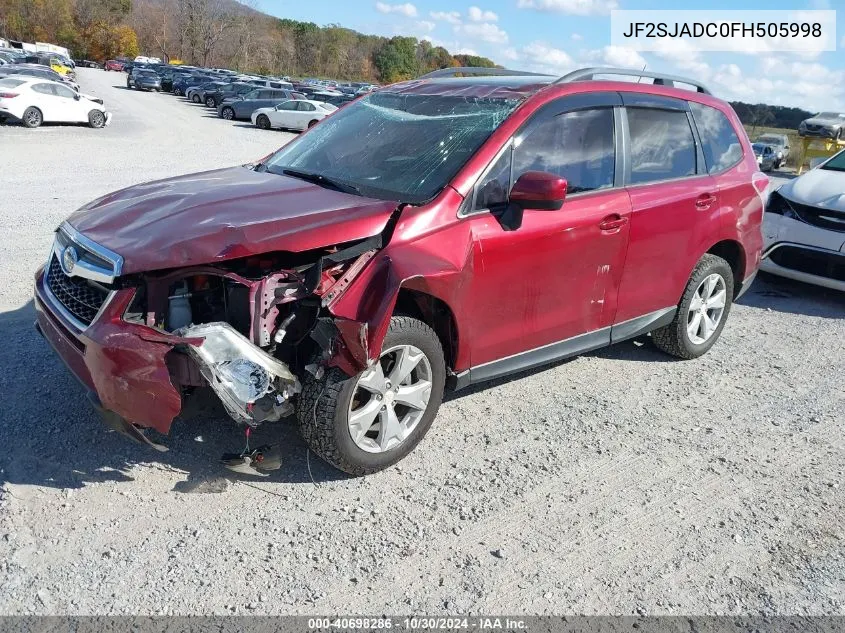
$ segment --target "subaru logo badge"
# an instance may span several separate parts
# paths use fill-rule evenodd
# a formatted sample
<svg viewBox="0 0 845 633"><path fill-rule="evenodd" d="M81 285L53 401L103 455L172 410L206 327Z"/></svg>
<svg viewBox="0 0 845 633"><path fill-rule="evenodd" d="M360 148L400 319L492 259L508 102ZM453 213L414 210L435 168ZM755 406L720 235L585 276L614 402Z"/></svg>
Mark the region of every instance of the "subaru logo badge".
<svg viewBox="0 0 845 633"><path fill-rule="evenodd" d="M62 267L65 273L69 275L71 274L78 260L78 256L77 252L73 246L67 246L62 253Z"/></svg>

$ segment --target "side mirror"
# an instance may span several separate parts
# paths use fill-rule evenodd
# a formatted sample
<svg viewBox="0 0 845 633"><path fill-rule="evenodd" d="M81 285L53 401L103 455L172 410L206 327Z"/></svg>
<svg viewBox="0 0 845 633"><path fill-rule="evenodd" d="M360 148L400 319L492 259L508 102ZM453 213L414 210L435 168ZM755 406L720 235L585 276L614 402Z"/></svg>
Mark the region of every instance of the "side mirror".
<svg viewBox="0 0 845 633"><path fill-rule="evenodd" d="M74 98L77 102L78 101L81 99L81 95L77 94L74 94Z"/></svg>
<svg viewBox="0 0 845 633"><path fill-rule="evenodd" d="M560 209L565 199L567 191L567 180L561 177L547 172L535 171L530 171L522 174L513 185L509 197L510 203L523 209L531 209L554 210Z"/></svg>

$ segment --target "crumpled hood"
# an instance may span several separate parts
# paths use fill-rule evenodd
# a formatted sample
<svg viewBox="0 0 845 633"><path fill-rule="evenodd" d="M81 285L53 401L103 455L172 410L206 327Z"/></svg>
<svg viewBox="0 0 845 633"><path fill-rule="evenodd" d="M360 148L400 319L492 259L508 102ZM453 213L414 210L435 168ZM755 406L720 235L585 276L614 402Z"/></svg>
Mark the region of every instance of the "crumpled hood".
<svg viewBox="0 0 845 633"><path fill-rule="evenodd" d="M805 205L845 212L845 172L816 168L809 171L803 175L788 182L779 189L779 193L789 200Z"/></svg>
<svg viewBox="0 0 845 633"><path fill-rule="evenodd" d="M139 185L109 194L90 203L71 215L68 222L85 236L122 256L124 274L160 269L203 264L274 251L298 252L371 237L382 231L399 202L373 199L330 190L298 179L236 167L183 176Z"/></svg>

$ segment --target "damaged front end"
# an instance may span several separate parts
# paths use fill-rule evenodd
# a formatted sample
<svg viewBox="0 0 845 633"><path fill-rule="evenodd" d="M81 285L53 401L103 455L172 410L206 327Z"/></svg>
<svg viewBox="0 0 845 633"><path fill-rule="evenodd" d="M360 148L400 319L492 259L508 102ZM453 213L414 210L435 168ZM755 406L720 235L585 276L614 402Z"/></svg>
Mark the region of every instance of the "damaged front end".
<svg viewBox="0 0 845 633"><path fill-rule="evenodd" d="M266 447L249 449L249 430L265 422L276 421L293 413L303 377L309 370L316 374L321 366L335 365L354 373L367 365L359 353L361 323L357 331L345 325L337 326L331 307L381 248L384 237L379 235L357 242L304 253L274 253L201 266L128 275L97 281L70 275L57 265L48 266L35 278L39 328L74 373L88 388L93 402L111 428L163 451L164 447L144 434L146 428L167 434L185 399L198 388L211 387L232 419L247 428L247 448L223 461L231 468L254 473L259 462L266 469L278 461L267 459ZM82 297L91 283L105 296L102 307L89 324L68 323L62 317L74 293Z"/></svg>

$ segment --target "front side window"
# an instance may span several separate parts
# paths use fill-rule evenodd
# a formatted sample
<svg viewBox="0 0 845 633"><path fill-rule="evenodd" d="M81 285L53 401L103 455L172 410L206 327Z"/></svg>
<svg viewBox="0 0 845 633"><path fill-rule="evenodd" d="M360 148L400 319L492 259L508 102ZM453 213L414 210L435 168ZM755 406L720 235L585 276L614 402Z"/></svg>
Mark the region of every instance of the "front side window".
<svg viewBox="0 0 845 633"><path fill-rule="evenodd" d="M496 99L467 96L424 95L379 91L371 94L335 112L305 136L298 137L270 158L263 168L272 173L283 174L286 169L317 174L357 190L366 196L418 204L431 199L437 194L520 103L519 99Z"/></svg>
<svg viewBox="0 0 845 633"><path fill-rule="evenodd" d="M613 108L599 108L567 112L548 119L531 128L524 137L518 139L512 153L506 150L480 183L474 209L485 209L505 204L514 182L524 173L530 171L544 171L567 179L569 194L583 193L612 187L615 179L615 146Z"/></svg>
<svg viewBox="0 0 845 633"><path fill-rule="evenodd" d="M679 111L629 107L627 112L630 135L631 176L630 183L637 184L660 181L696 175L696 150L694 138L685 112Z"/></svg>
<svg viewBox="0 0 845 633"><path fill-rule="evenodd" d="M706 165L709 173L713 174L721 172L738 163L742 158L743 153L739 138L729 120L722 112L715 108L690 101L689 105L701 140Z"/></svg>

